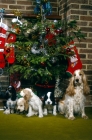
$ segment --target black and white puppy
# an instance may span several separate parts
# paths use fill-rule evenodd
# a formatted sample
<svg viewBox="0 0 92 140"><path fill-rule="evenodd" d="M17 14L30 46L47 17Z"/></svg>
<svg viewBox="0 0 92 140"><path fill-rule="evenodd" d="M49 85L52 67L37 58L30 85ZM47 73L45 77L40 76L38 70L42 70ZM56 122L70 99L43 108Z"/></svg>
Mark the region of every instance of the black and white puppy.
<svg viewBox="0 0 92 140"><path fill-rule="evenodd" d="M52 92L47 92L49 93L45 94L43 102L43 114L46 115L49 113L52 113L53 115L57 115L56 106L54 95Z"/></svg>
<svg viewBox="0 0 92 140"><path fill-rule="evenodd" d="M4 112L5 114L9 114L14 113L16 105L17 100L16 91L14 87L13 86L9 86L6 90L5 92L6 106L5 104L6 107Z"/></svg>

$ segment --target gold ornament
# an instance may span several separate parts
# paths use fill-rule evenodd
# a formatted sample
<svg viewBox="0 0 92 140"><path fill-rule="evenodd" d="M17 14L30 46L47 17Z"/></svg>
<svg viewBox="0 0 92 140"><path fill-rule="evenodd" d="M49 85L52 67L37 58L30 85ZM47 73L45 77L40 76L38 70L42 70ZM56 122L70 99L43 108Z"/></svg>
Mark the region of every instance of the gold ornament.
<svg viewBox="0 0 92 140"><path fill-rule="evenodd" d="M30 50L30 46L28 46L27 49L28 52Z"/></svg>
<svg viewBox="0 0 92 140"><path fill-rule="evenodd" d="M18 49L21 50L23 48L19 46Z"/></svg>
<svg viewBox="0 0 92 140"><path fill-rule="evenodd" d="M22 16L22 14L19 10L15 9L16 10L13 10L14 15L20 17Z"/></svg>
<svg viewBox="0 0 92 140"><path fill-rule="evenodd" d="M37 19L41 19L41 15L39 14L35 17L37 17Z"/></svg>
<svg viewBox="0 0 92 140"><path fill-rule="evenodd" d="M27 66L30 66L30 63L27 63Z"/></svg>

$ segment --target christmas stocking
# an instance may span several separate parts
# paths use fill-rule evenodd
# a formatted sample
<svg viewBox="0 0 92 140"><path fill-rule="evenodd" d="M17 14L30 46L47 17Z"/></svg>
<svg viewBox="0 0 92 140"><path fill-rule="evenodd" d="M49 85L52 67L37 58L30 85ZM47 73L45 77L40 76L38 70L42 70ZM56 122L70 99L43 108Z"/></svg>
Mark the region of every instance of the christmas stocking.
<svg viewBox="0 0 92 140"><path fill-rule="evenodd" d="M71 55L69 59L68 60L68 67L66 71L66 73L68 76L72 76L72 74L73 74L75 70L80 69L82 69L82 63L79 56L78 51L75 45L71 44L73 45L70 45L70 50L73 51L74 51L74 55L72 57Z"/></svg>
<svg viewBox="0 0 92 140"><path fill-rule="evenodd" d="M6 39L6 31L8 30L8 26L5 24L1 22L0 23L0 48L4 49L4 47Z"/></svg>
<svg viewBox="0 0 92 140"><path fill-rule="evenodd" d="M16 35L14 34L9 34L9 35L6 42L7 42L5 48L5 52L6 60L7 60L9 64L13 64L15 61L15 56L14 45L11 44L10 46L10 43L14 43L16 40Z"/></svg>
<svg viewBox="0 0 92 140"><path fill-rule="evenodd" d="M5 66L4 53L4 49L6 38L6 31L8 30L8 26L5 24L1 22L0 23L0 68L4 68Z"/></svg>
<svg viewBox="0 0 92 140"><path fill-rule="evenodd" d="M0 68L4 68L5 66L5 62L4 55L2 51L2 49L0 49Z"/></svg>

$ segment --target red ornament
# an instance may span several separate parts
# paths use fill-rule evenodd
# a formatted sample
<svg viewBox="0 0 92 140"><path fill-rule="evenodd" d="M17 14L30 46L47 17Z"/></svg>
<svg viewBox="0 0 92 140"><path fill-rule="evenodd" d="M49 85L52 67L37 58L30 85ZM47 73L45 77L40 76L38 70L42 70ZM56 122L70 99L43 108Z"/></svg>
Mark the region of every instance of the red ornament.
<svg viewBox="0 0 92 140"><path fill-rule="evenodd" d="M59 29L57 29L53 32L55 32L55 34L59 34L60 33Z"/></svg>
<svg viewBox="0 0 92 140"><path fill-rule="evenodd" d="M49 33L50 32L50 28L46 28L46 32Z"/></svg>
<svg viewBox="0 0 92 140"><path fill-rule="evenodd" d="M6 52L9 53L10 52L10 48L6 48Z"/></svg>
<svg viewBox="0 0 92 140"><path fill-rule="evenodd" d="M14 43L16 40L16 35L12 33L11 32L8 36L7 41L7 43Z"/></svg>
<svg viewBox="0 0 92 140"><path fill-rule="evenodd" d="M51 46L55 44L56 44L56 42L55 35L52 33L48 33L45 37L46 40L48 40L48 45Z"/></svg>
<svg viewBox="0 0 92 140"><path fill-rule="evenodd" d="M41 62L41 66L45 66L45 63L43 62Z"/></svg>
<svg viewBox="0 0 92 140"><path fill-rule="evenodd" d="M59 34L63 33L63 30L61 29L57 29L54 31L56 35Z"/></svg>
<svg viewBox="0 0 92 140"><path fill-rule="evenodd" d="M70 47L69 49L68 47L66 50L67 53L70 53L71 51Z"/></svg>

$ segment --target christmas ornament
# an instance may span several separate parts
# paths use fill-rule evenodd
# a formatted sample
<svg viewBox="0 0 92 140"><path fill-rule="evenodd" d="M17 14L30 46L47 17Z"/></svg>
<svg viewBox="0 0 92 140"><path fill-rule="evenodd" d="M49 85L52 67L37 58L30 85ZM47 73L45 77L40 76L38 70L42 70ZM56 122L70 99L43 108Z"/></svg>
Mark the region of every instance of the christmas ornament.
<svg viewBox="0 0 92 140"><path fill-rule="evenodd" d="M31 52L34 54L39 54L40 53L40 49L39 48L38 50L36 46L32 46L34 47L31 47Z"/></svg>
<svg viewBox="0 0 92 140"><path fill-rule="evenodd" d="M19 10L15 9L14 11L13 9L13 14L18 17L21 17L22 15L22 14Z"/></svg>
<svg viewBox="0 0 92 140"><path fill-rule="evenodd" d="M41 3L41 1L40 0L36 0L36 4L37 4L35 8L34 9L34 13L37 14L41 13L42 11L43 16L46 15L50 15L52 11L52 7L49 1L46 1L46 0ZM41 6L41 4L42 4L42 5Z"/></svg>
<svg viewBox="0 0 92 140"><path fill-rule="evenodd" d="M52 33L48 33L45 37L46 40L48 40L48 45L51 46L56 44L56 42L55 35Z"/></svg>
<svg viewBox="0 0 92 140"><path fill-rule="evenodd" d="M16 35L12 33L10 33L7 38L7 43L14 43L16 40Z"/></svg>
<svg viewBox="0 0 92 140"><path fill-rule="evenodd" d="M7 47L5 48L7 53L11 52L10 51L10 47Z"/></svg>
<svg viewBox="0 0 92 140"><path fill-rule="evenodd" d="M2 21L5 10L3 7L1 10L0 8L0 17L2 23Z"/></svg>

